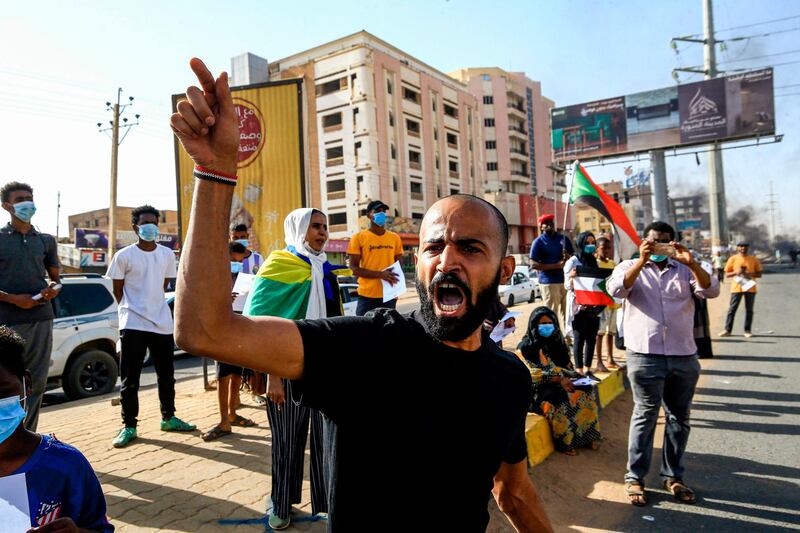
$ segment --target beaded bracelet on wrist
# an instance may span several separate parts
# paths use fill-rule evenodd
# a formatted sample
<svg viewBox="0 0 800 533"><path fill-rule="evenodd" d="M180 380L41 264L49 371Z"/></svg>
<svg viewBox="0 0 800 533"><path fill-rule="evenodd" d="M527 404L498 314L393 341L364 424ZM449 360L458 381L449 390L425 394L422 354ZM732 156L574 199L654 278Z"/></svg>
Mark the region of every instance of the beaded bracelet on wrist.
<svg viewBox="0 0 800 533"><path fill-rule="evenodd" d="M228 185L235 186L238 178L237 176L210 169L199 165L195 165L193 172L194 177L200 179Z"/></svg>

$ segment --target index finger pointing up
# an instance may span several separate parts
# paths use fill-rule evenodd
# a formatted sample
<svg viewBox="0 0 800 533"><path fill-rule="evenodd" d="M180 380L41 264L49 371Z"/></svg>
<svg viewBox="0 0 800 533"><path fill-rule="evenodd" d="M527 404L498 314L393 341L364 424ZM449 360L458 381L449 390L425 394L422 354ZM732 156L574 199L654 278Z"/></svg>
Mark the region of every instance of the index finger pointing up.
<svg viewBox="0 0 800 533"><path fill-rule="evenodd" d="M190 66L197 78L202 88L205 93L214 94L215 92L215 80L212 74L206 66L203 61L195 57L190 60Z"/></svg>

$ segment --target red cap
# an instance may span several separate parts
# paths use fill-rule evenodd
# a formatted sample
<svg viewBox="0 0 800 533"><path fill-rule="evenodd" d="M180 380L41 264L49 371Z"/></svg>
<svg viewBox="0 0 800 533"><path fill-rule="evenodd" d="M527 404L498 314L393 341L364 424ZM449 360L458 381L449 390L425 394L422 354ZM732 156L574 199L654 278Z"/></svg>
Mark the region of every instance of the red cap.
<svg viewBox="0 0 800 533"><path fill-rule="evenodd" d="M540 216L537 220L537 221L539 225L543 224L545 222L550 222L554 221L554 215L552 214L545 214Z"/></svg>

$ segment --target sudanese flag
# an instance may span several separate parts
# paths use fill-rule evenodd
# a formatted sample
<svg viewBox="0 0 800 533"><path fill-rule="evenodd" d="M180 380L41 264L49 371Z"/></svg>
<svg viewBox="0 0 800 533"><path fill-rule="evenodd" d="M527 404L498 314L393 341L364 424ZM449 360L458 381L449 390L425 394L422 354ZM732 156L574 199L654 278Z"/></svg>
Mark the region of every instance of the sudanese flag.
<svg viewBox="0 0 800 533"><path fill-rule="evenodd" d="M641 241L634 228L621 206L602 189L596 185L577 160L573 166L573 177L570 192L570 203L574 205L580 203L593 208L612 223L617 236L625 235L638 247Z"/></svg>
<svg viewBox="0 0 800 533"><path fill-rule="evenodd" d="M612 274L613 270L598 268L578 266L575 279L573 277L573 287L575 299L578 304L586 306L607 306L616 304L614 300L606 289L606 279Z"/></svg>

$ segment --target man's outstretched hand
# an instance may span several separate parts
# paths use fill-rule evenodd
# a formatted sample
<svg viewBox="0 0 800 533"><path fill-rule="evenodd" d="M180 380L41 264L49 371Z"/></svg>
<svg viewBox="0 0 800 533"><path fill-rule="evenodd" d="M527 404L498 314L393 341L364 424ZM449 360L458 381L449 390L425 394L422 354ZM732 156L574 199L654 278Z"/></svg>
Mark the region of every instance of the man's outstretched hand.
<svg viewBox="0 0 800 533"><path fill-rule="evenodd" d="M228 82L227 73L223 72L216 80L204 63L199 58L191 58L190 66L196 75L202 89L191 85L186 91L187 99L177 103L177 112L171 116L170 125L186 151L196 164L228 174L236 174L236 160L239 143L239 130Z"/></svg>

